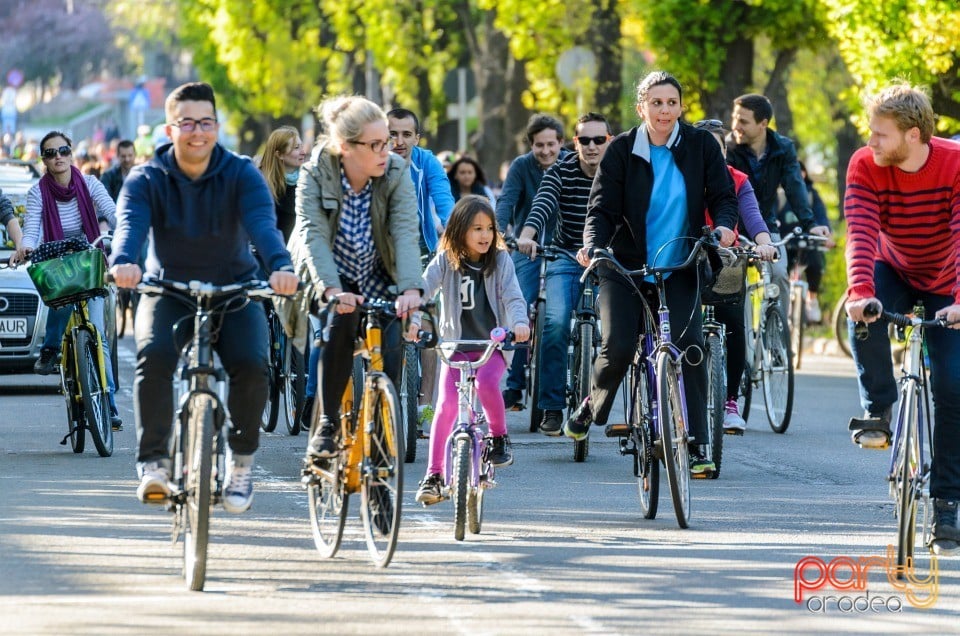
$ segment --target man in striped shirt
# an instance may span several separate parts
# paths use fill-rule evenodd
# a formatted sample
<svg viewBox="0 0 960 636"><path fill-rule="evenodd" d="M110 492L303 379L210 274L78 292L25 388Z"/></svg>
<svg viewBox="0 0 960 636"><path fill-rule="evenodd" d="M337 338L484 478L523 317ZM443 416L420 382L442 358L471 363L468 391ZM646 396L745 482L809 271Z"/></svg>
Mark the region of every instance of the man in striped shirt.
<svg viewBox="0 0 960 636"><path fill-rule="evenodd" d="M589 195L596 171L611 136L609 124L602 115L590 112L580 117L576 126L574 139L576 151L559 160L545 173L517 242L519 251L535 259L537 251L537 239L556 217L553 245L573 253L583 247L583 232ZM551 369L551 378L565 378L570 330L570 314L579 299L582 289L579 279L584 269L575 260L562 256L547 265L545 322L540 347L540 369ZM532 396L545 413L539 429L546 435L558 437L561 433L566 388L562 381L540 382L540 396Z"/></svg>
<svg viewBox="0 0 960 636"><path fill-rule="evenodd" d="M870 133L868 145L855 153L849 163L844 205L848 228L846 253L849 288L846 308L851 321L871 323L867 340L851 339L859 377L861 401L867 413L850 421L854 442L865 448L883 448L889 445L891 409L897 398L886 326L864 312L869 303L881 304L891 311L906 313L921 301L926 315L960 322L960 144L933 136L935 117L929 99L923 92L906 84L895 84L866 102ZM960 551L960 531L957 527L957 502L960 498L960 334L957 323L950 329L927 330L934 409L933 459L929 494L934 498L933 550L939 555Z"/></svg>

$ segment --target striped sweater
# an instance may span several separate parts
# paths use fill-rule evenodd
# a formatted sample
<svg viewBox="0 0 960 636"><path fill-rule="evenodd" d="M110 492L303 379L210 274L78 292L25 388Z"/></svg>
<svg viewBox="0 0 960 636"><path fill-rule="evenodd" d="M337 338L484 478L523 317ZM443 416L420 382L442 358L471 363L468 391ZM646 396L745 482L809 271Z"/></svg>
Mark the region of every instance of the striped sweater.
<svg viewBox="0 0 960 636"><path fill-rule="evenodd" d="M936 137L930 140L930 155L925 165L917 173L907 173L896 167L877 167L869 147L858 149L849 162L844 208L848 226L846 253L850 299L874 297L874 261L885 262L899 272L905 281L916 289L952 297L960 304L960 144Z"/></svg>
<svg viewBox="0 0 960 636"><path fill-rule="evenodd" d="M551 225L550 221L557 215L557 223L553 244L566 250L575 251L583 246L583 232L586 216L587 205L593 180L582 171L578 153L570 153L548 169L541 182L524 226L536 230L538 236L542 237L544 228Z"/></svg>

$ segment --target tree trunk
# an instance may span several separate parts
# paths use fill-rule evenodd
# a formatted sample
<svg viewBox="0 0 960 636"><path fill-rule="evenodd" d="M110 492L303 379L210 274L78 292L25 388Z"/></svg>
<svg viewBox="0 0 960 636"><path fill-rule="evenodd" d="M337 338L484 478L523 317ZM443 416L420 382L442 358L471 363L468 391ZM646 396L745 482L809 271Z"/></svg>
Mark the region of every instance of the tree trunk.
<svg viewBox="0 0 960 636"><path fill-rule="evenodd" d="M790 68L796 58L797 48L778 49L774 65L763 93L772 102L774 113L774 121L777 132L793 140L799 145L793 134L793 120L792 111L789 107L787 82Z"/></svg>
<svg viewBox="0 0 960 636"><path fill-rule="evenodd" d="M607 119L613 131L620 131L622 127L620 103L623 89L621 71L623 64L623 55L621 43L621 19L617 9L619 3L615 0L597 0L594 9L587 35L590 48L594 54L597 62L597 81L595 101L599 110Z"/></svg>
<svg viewBox="0 0 960 636"><path fill-rule="evenodd" d="M724 122L729 127L732 118L733 100L746 91L747 87L752 86L752 76L754 63L754 43L752 39L743 35L738 35L728 46L716 90L704 92L701 99L707 118L717 118Z"/></svg>
<svg viewBox="0 0 960 636"><path fill-rule="evenodd" d="M844 220L844 206L843 208L847 170L850 159L854 153L863 143L862 139L857 129L851 122L849 113L845 108L836 113L836 117L842 121L842 126L836 134L837 146L837 183L839 218Z"/></svg>

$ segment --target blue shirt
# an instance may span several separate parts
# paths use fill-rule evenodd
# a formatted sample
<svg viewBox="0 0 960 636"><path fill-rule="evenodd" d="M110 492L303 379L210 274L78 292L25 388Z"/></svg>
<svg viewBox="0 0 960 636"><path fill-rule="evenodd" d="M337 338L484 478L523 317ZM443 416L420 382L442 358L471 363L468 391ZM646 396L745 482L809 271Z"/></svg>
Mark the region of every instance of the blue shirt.
<svg viewBox="0 0 960 636"><path fill-rule="evenodd" d="M650 145L650 156L654 178L647 222L647 244L648 264L655 267L680 265L686 257L687 241L673 239L689 236L685 180L676 164L672 153L667 146L658 146Z"/></svg>

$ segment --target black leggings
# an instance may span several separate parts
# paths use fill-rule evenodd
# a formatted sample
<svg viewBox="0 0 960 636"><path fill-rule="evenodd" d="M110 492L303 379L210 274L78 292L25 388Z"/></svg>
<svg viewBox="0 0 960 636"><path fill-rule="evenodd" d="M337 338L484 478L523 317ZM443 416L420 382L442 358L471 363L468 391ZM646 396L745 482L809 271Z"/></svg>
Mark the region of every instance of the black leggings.
<svg viewBox="0 0 960 636"><path fill-rule="evenodd" d="M714 309L714 315L717 321L724 325L726 334L727 384L727 399L736 399L738 394L742 377L746 364L746 344L744 306L742 297L736 304L716 305Z"/></svg>
<svg viewBox="0 0 960 636"><path fill-rule="evenodd" d="M632 288L617 273L601 277L597 305L602 326L602 341L600 351L594 365L591 396L591 409L597 424L605 424L626 370L633 359L636 350L644 316L641 300ZM683 351L696 344L703 351L702 316L696 272L692 271L678 271L669 276L665 285L674 345ZM707 375L704 364L692 365L684 358L682 369L690 432L700 444L706 439L706 397ZM657 294L651 285L642 285L642 289L652 310L656 312L658 305ZM703 356L691 351L691 358L696 362Z"/></svg>

